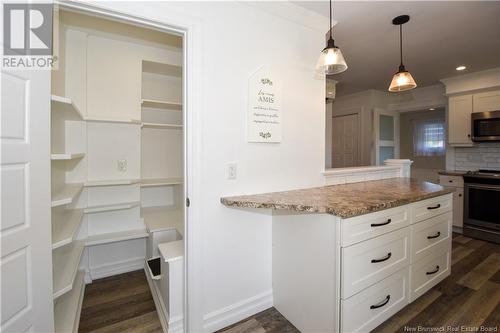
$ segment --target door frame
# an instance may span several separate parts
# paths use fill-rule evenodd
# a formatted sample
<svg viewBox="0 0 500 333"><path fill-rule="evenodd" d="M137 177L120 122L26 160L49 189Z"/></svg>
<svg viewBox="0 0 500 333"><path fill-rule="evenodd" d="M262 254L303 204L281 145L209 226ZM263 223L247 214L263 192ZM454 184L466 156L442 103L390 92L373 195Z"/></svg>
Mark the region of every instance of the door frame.
<svg viewBox="0 0 500 333"><path fill-rule="evenodd" d="M400 155L400 112L393 110L388 110L380 108L373 108L373 134L374 160L374 165L383 165L383 163L379 164L379 148L381 140L380 140L380 115L386 115L394 117L394 140L392 140L393 145L394 149L394 158L398 159ZM385 143L389 143L389 141L385 141ZM383 145L386 146L391 146L389 145Z"/></svg>
<svg viewBox="0 0 500 333"><path fill-rule="evenodd" d="M358 166L361 162L361 149L362 145L361 141L362 137L361 132L362 134L361 123L361 112L359 111L355 111L357 112L352 112L344 114L338 115L332 115L331 120L332 131L331 144L331 164L333 169L333 119L337 117L341 117L348 116L357 115L358 119L357 128L358 126L358 142L357 144Z"/></svg>
<svg viewBox="0 0 500 333"><path fill-rule="evenodd" d="M133 7L126 7L130 4L124 3L120 11L106 7L106 3L87 3L76 1L55 1L60 8L72 10L123 22L134 25L138 25L169 33L175 33L183 37L183 89L184 93L182 99L183 106L184 142L184 177L183 188L185 197L189 199L191 203L189 209L184 205L184 319L184 332L202 331L202 304L196 296L203 296L202 271L202 231L200 201L201 203L201 168L202 136L202 118L201 107L202 85L201 75L202 69L202 37L203 25L201 20L188 14L175 11L162 11L161 15L153 19L137 14Z"/></svg>

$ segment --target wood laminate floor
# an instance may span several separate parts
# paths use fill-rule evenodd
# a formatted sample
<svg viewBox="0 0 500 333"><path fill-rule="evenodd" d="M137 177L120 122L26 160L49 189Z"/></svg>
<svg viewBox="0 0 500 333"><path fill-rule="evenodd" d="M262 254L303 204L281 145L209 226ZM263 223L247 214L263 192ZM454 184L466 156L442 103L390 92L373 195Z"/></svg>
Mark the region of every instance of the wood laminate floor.
<svg viewBox="0 0 500 333"><path fill-rule="evenodd" d="M453 234L452 271L449 277L375 329L374 332L410 332L412 327L418 331L419 325L423 329L433 327L458 327L463 326L464 328L495 327L499 332L500 318L500 245ZM143 271L137 271L94 281L86 287L80 322L79 332L106 333L115 332L138 333L161 332L161 327L150 291ZM273 307L217 332L220 333L295 333L300 332Z"/></svg>

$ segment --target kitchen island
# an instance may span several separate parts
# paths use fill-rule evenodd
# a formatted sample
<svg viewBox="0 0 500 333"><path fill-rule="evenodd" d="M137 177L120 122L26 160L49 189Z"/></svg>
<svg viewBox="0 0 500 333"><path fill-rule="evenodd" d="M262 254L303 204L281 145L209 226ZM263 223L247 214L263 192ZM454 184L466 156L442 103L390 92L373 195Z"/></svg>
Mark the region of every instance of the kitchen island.
<svg viewBox="0 0 500 333"><path fill-rule="evenodd" d="M380 324L450 274L452 206L451 190L438 185L406 178L389 179L271 193L221 198L221 202L228 207L269 209L272 215L273 265L273 292L274 306L293 324L302 332L367 332Z"/></svg>

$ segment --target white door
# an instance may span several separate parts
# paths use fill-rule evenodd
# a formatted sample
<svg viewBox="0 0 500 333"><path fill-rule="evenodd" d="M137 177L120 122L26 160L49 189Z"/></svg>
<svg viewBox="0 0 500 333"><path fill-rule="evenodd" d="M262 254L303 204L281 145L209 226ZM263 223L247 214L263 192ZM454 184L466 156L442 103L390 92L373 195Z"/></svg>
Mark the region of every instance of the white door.
<svg viewBox="0 0 500 333"><path fill-rule="evenodd" d="M359 166L359 151L358 147L359 133L359 118L358 114L352 114L350 115L332 117L332 168Z"/></svg>
<svg viewBox="0 0 500 333"><path fill-rule="evenodd" d="M1 332L53 332L52 268L50 205L50 71L40 70L7 72L2 70L1 77L1 225L0 233L1 245L0 273L1 277Z"/></svg>
<svg viewBox="0 0 500 333"><path fill-rule="evenodd" d="M384 165L384 160L390 159L399 158L399 135L400 137L399 128L399 113L395 111L391 111L375 108L374 111L374 135L375 165Z"/></svg>

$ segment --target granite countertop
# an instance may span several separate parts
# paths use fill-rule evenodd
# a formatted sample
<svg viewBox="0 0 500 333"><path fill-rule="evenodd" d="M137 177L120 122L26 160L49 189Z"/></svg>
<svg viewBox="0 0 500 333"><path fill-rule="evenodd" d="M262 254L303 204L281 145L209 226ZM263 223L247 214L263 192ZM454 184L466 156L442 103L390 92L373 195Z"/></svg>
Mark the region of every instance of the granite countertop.
<svg viewBox="0 0 500 333"><path fill-rule="evenodd" d="M326 213L338 216L342 218L347 218L365 214L443 195L454 191L453 189L445 188L439 185L410 178L393 178L389 179L319 187L279 192L221 198L221 203L229 207L252 208L261 208L319 213Z"/></svg>
<svg viewBox="0 0 500 333"><path fill-rule="evenodd" d="M448 170L442 170L437 173L441 175L456 176L462 176L466 174L466 171Z"/></svg>

